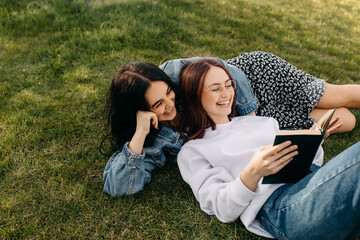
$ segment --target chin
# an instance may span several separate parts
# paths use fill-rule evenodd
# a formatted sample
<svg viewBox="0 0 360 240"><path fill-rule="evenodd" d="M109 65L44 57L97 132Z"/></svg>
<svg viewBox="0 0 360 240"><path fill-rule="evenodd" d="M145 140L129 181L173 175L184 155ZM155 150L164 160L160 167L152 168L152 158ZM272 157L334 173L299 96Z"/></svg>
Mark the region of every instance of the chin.
<svg viewBox="0 0 360 240"><path fill-rule="evenodd" d="M176 112L170 116L164 116L160 119L162 120L159 119L159 121L171 121L175 119L176 115Z"/></svg>

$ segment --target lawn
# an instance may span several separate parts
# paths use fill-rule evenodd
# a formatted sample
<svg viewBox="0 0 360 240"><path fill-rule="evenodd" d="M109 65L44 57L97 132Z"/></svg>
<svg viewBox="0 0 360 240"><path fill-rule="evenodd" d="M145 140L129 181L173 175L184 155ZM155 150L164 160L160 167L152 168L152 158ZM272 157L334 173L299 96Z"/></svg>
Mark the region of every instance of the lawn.
<svg viewBox="0 0 360 240"><path fill-rule="evenodd" d="M170 59L197 56L215 56L225 59L236 56L242 52L261 50L273 53L314 75L335 84L360 83L360 2L356 0L272 0L212 0L80 0L66 1L60 0L18 1L2 0L0 4L0 239L25 239L96 239L263 239L248 232L239 221L224 225L213 216L208 216L201 211L189 188L182 180L176 164L170 164L154 172L152 184L147 184L144 191L129 197L112 198L102 192L102 173L108 158L99 153L98 148L104 132L104 113L106 93L112 76L118 66L130 61L146 61L158 64ZM351 133L331 136L324 144L326 161L360 139L360 128L356 127ZM358 127L360 123L360 111L354 110Z"/></svg>

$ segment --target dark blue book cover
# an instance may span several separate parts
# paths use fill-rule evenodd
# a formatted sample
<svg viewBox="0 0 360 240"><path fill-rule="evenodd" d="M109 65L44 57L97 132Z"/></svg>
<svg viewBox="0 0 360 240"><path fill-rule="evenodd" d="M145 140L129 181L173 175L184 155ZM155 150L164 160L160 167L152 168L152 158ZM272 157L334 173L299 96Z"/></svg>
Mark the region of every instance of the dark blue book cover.
<svg viewBox="0 0 360 240"><path fill-rule="evenodd" d="M276 145L289 140L292 142L292 145L298 145L298 155L293 158L293 160L277 173L272 175L266 176L264 177L262 182L263 184L284 183L294 183L300 180L308 174L310 170L310 167L321 143L324 135L334 113L336 109L331 110L326 114L319 120L320 129L316 130L303 130L285 131L279 132L274 141L274 145Z"/></svg>

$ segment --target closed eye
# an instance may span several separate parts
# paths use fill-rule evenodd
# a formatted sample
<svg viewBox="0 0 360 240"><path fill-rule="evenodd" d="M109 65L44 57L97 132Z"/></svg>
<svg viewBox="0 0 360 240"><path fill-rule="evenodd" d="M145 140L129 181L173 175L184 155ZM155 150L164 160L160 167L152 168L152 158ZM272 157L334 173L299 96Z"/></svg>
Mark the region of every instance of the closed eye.
<svg viewBox="0 0 360 240"><path fill-rule="evenodd" d="M228 79L230 80L226 81L225 86L227 89L229 87L233 87L233 84L232 80Z"/></svg>
<svg viewBox="0 0 360 240"><path fill-rule="evenodd" d="M161 106L162 104L162 100L158 101L154 106L153 104L153 108L157 108Z"/></svg>

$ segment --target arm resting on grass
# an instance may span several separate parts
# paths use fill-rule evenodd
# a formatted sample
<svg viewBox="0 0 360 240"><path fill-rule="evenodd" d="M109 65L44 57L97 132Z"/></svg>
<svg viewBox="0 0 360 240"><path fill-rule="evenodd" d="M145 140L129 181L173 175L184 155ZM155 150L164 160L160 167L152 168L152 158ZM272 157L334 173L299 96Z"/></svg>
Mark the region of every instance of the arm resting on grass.
<svg viewBox="0 0 360 240"><path fill-rule="evenodd" d="M122 149L122 150L115 153L113 155L108 162L105 168L104 173L104 192L105 192L112 196L119 196L130 195L142 190L143 190L145 184L151 181L151 171L157 167L144 159L146 158L145 154L137 154L132 152L128 147L128 143L126 143Z"/></svg>

